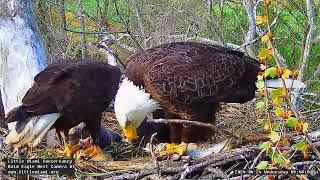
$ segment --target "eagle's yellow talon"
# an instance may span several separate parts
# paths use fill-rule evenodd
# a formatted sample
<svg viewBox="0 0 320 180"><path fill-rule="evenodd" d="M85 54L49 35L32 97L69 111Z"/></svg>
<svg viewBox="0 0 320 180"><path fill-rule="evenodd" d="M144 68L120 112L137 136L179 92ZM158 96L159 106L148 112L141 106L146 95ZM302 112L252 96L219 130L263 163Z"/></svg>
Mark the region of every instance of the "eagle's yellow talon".
<svg viewBox="0 0 320 180"><path fill-rule="evenodd" d="M75 153L79 150L80 150L80 146L77 144L76 144L71 147L68 144L66 140L66 139L65 135L63 131L60 132L60 133L63 143L64 148L64 152L68 158L72 158Z"/></svg>
<svg viewBox="0 0 320 180"><path fill-rule="evenodd" d="M83 157L87 157L91 159L92 158L97 155L102 154L104 153L102 152L101 148L94 145L95 146L92 146L88 148L83 152L81 156Z"/></svg>

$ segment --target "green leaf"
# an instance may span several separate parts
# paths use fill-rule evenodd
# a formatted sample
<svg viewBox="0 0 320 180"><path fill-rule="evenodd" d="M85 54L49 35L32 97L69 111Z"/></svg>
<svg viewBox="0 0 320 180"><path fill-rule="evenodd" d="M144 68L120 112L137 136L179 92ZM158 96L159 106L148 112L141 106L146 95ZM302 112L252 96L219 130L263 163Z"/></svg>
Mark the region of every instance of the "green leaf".
<svg viewBox="0 0 320 180"><path fill-rule="evenodd" d="M262 119L258 118L256 121L261 124L264 124L265 120L266 119Z"/></svg>
<svg viewBox="0 0 320 180"><path fill-rule="evenodd" d="M265 108L265 103L263 102L258 102L256 105L256 109L260 110L258 111L263 111Z"/></svg>
<svg viewBox="0 0 320 180"><path fill-rule="evenodd" d="M283 111L282 107L279 107L274 110L275 116L279 118L280 117L281 117L284 112Z"/></svg>
<svg viewBox="0 0 320 180"><path fill-rule="evenodd" d="M269 161L261 161L256 167L257 170L263 170L267 168L268 162Z"/></svg>
<svg viewBox="0 0 320 180"><path fill-rule="evenodd" d="M264 142L260 144L260 148L265 149L267 149L269 146L269 141L265 141L267 142Z"/></svg>
<svg viewBox="0 0 320 180"><path fill-rule="evenodd" d="M279 136L278 132L274 131L271 131L270 135L268 136L272 142L276 142L276 141L280 140L280 136Z"/></svg>
<svg viewBox="0 0 320 180"><path fill-rule="evenodd" d="M278 89L274 89L271 91L271 95L272 99L275 99L281 95L281 89L277 88Z"/></svg>
<svg viewBox="0 0 320 180"><path fill-rule="evenodd" d="M274 123L272 127L272 130L275 131L279 131L280 129L280 124L278 123Z"/></svg>
<svg viewBox="0 0 320 180"><path fill-rule="evenodd" d="M286 121L286 125L288 125L288 126L293 128L294 127L295 127L298 122L297 118L293 117L289 117Z"/></svg>
<svg viewBox="0 0 320 180"><path fill-rule="evenodd" d="M256 84L257 89L264 88L264 82L262 79L261 81L257 81Z"/></svg>
<svg viewBox="0 0 320 180"><path fill-rule="evenodd" d="M307 144L303 141L301 141L296 144L295 145L296 149L300 150Z"/></svg>
<svg viewBox="0 0 320 180"><path fill-rule="evenodd" d="M282 157L278 156L280 157L275 158L275 162L278 164L283 165L285 162Z"/></svg>
<svg viewBox="0 0 320 180"><path fill-rule="evenodd" d="M276 77L276 67L270 67L272 68L267 68L265 71L265 76L267 77L271 77L272 78Z"/></svg>

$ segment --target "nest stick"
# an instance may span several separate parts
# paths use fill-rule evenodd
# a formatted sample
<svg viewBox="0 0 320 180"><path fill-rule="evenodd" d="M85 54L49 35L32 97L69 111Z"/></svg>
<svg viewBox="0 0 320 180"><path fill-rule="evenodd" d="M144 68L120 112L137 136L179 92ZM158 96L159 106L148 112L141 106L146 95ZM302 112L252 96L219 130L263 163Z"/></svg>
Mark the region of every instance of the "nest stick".
<svg viewBox="0 0 320 180"><path fill-rule="evenodd" d="M236 138L240 138L241 137L237 135L222 128L218 128L218 127L214 125L209 123L205 123L197 121L192 121L180 119L151 119L153 120L148 119L147 122L156 123L170 123L181 124L185 124L199 126L211 129L215 131L217 131L225 134Z"/></svg>

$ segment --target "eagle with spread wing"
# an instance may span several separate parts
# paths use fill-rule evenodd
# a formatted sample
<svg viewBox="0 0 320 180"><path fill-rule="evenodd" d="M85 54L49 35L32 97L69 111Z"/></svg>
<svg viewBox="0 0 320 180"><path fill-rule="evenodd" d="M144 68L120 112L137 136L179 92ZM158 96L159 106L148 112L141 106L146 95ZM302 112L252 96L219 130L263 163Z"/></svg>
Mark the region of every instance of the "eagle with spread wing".
<svg viewBox="0 0 320 180"><path fill-rule="evenodd" d="M121 71L116 67L105 63L92 60L75 60L73 61L68 61L52 64L35 76L33 86L27 92L24 97L20 106L15 108L9 112L6 118L6 123L17 122L16 127L10 132L6 138L6 142L16 147L23 145L28 139L32 138L32 146L36 146L51 128L56 128L56 132L62 132L59 134L60 140L64 138L64 134L68 134L69 129L84 121L85 125L81 133L85 136L91 135L93 144L84 155L93 156L100 148L94 146L98 144L101 118L102 113L108 106L110 102L114 97L117 91L121 75ZM79 149L78 144L71 148L65 142L65 150L69 158L74 152ZM41 120L29 120L40 115L45 115L48 117Z"/></svg>

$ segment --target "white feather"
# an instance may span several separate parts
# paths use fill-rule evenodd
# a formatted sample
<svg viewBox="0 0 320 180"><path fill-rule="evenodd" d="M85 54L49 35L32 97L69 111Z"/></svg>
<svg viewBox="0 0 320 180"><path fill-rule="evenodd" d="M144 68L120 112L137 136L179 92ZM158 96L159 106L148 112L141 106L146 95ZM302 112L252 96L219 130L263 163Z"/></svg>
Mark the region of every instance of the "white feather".
<svg viewBox="0 0 320 180"><path fill-rule="evenodd" d="M31 117L31 118L24 129L21 133L18 133L15 129L15 128L11 130L5 139L6 144L10 144L15 147L19 147L25 144L29 144L31 143L33 147L37 146L50 129L56 120L60 117L60 113L51 113L53 114L49 114L40 116Z"/></svg>
<svg viewBox="0 0 320 180"><path fill-rule="evenodd" d="M285 79L285 83L287 88L300 89L307 87L305 86L307 85L302 82L298 80L289 79ZM281 79L269 79L271 80L267 80L266 84L268 88L274 88L283 87L283 83Z"/></svg>
<svg viewBox="0 0 320 180"><path fill-rule="evenodd" d="M134 85L132 81L127 78L125 78L122 82L117 93L114 106L115 108L115 113L118 121L121 127L124 128L129 126L137 128L147 116L157 109L161 109L160 104L156 101L150 98L150 94L145 91L144 89Z"/></svg>

